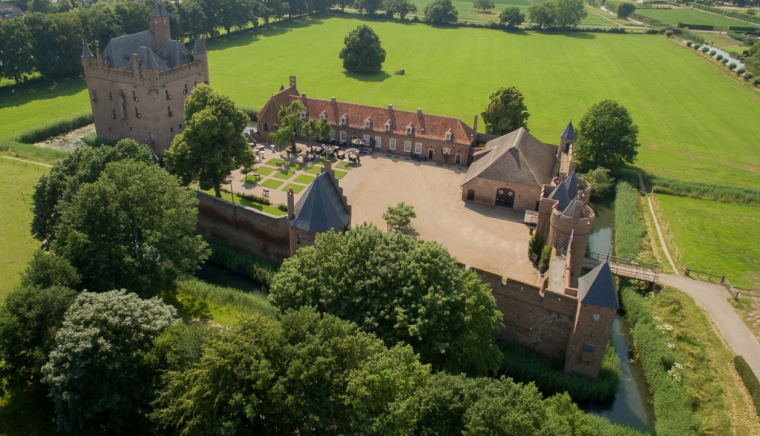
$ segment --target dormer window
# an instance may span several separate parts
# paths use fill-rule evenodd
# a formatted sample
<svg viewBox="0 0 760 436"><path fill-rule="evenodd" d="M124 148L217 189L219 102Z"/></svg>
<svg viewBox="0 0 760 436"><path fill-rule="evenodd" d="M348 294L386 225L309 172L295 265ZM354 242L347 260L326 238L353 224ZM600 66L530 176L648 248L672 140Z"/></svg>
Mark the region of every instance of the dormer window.
<svg viewBox="0 0 760 436"><path fill-rule="evenodd" d="M413 131L413 128L411 124L406 127L406 134L411 135Z"/></svg>
<svg viewBox="0 0 760 436"><path fill-rule="evenodd" d="M305 120L307 119L307 115L306 111L302 111L300 114L301 120Z"/></svg>
<svg viewBox="0 0 760 436"><path fill-rule="evenodd" d="M370 119L366 119L364 124L365 128L369 129L371 126L371 121Z"/></svg>
<svg viewBox="0 0 760 436"><path fill-rule="evenodd" d="M343 115L341 118L341 125L346 125L347 123L347 119L346 115Z"/></svg>
<svg viewBox="0 0 760 436"><path fill-rule="evenodd" d="M452 139L452 135L451 131L447 131L445 134L445 138L447 141L451 141Z"/></svg>
<svg viewBox="0 0 760 436"><path fill-rule="evenodd" d="M325 112L322 112L320 115L320 120L325 121L327 120L327 117Z"/></svg>
<svg viewBox="0 0 760 436"><path fill-rule="evenodd" d="M391 124L389 120L388 122L385 123L384 128L385 132L390 132L391 128Z"/></svg>

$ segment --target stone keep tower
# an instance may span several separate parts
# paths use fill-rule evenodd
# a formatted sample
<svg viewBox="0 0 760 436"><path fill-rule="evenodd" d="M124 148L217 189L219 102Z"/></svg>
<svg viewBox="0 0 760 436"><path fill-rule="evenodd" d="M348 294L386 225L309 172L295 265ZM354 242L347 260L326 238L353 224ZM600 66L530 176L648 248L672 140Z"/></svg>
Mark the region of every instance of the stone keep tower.
<svg viewBox="0 0 760 436"><path fill-rule="evenodd" d="M570 260L569 268L570 272L569 286L576 287L578 283L589 238L595 217L594 211L580 200L575 198L561 211L558 206L551 211L549 237L546 242L551 244L558 253L565 254Z"/></svg>
<svg viewBox="0 0 760 436"><path fill-rule="evenodd" d="M351 218L351 209L334 176L330 160L325 162L324 170L306 189L296 205L292 189L288 189L288 212L290 247L290 254L292 257L300 247L313 245L318 233L331 231L342 232L346 230L350 224Z"/></svg>
<svg viewBox="0 0 760 436"><path fill-rule="evenodd" d="M619 305L615 283L608 263L604 262L580 279L578 289L578 302L574 325L566 351L565 372L578 374L595 379L598 375L605 349Z"/></svg>
<svg viewBox="0 0 760 436"><path fill-rule="evenodd" d="M204 43L197 39L191 55L180 42L171 39L168 10L158 1L150 22L150 30L111 39L102 53L97 49L95 58L87 45L83 45L82 58L97 136L109 140L131 138L142 144L148 145L156 154L161 155L168 149L175 135L184 130L184 103L191 90L200 83L209 84L207 56Z"/></svg>

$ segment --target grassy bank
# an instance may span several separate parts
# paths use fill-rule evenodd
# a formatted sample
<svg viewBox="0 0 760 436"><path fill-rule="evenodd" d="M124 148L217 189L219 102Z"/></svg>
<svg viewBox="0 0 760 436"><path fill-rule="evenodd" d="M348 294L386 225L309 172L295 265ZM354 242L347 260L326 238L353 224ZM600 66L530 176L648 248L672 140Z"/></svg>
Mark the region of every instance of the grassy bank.
<svg viewBox="0 0 760 436"><path fill-rule="evenodd" d="M64 158L67 154L66 152L54 149L35 146L35 145L22 143L9 138L0 138L0 154L18 158L35 162L51 163Z"/></svg>
<svg viewBox="0 0 760 436"><path fill-rule="evenodd" d="M648 176L647 181L653 192L660 194L723 202L725 203L748 204L760 206L760 189L751 188L742 186L708 183L694 182L690 182L662 177L652 176Z"/></svg>
<svg viewBox="0 0 760 436"><path fill-rule="evenodd" d="M82 113L73 116L53 121L52 122L31 128L20 133L16 138L17 141L26 144L32 144L43 141L54 136L60 135L93 123L93 118L92 113Z"/></svg>
<svg viewBox="0 0 760 436"><path fill-rule="evenodd" d="M614 246L615 254L619 257L631 259L638 258L641 252L641 247L646 231L645 221L643 221L638 198L638 191L631 184L624 180L619 180L616 184L616 193L614 205L614 215L615 219L614 232Z"/></svg>

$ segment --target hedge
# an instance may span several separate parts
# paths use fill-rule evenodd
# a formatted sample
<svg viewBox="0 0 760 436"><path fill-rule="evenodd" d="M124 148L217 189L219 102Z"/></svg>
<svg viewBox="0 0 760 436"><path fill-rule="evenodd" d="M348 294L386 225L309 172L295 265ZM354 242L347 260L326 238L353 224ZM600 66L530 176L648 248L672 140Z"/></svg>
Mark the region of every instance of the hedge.
<svg viewBox="0 0 760 436"><path fill-rule="evenodd" d="M93 118L92 113L84 113L67 118L55 121L51 123L30 129L20 133L15 139L19 142L29 144L40 142L52 137L66 133L93 123Z"/></svg>
<svg viewBox="0 0 760 436"><path fill-rule="evenodd" d="M760 205L760 189L738 186L726 185L698 182L690 182L651 175L647 175L648 184L654 192L668 195L715 201L727 203L736 203L743 204Z"/></svg>
<svg viewBox="0 0 760 436"><path fill-rule="evenodd" d="M212 251L211 255L208 260L212 263L227 269L231 271L248 277L261 285L264 290L268 290L278 266L272 263L232 247L214 238L206 237L205 239Z"/></svg>
<svg viewBox="0 0 760 436"><path fill-rule="evenodd" d="M622 304L632 328L633 346L640 361L652 395L655 414L655 431L658 436L682 436L699 434L699 422L691 407L691 399L686 387L672 375L671 371L677 362L675 353L667 347L662 335L657 329L657 325L651 312L644 301L643 297L631 286L625 286L620 290Z"/></svg>
<svg viewBox="0 0 760 436"><path fill-rule="evenodd" d="M760 382L748 364L743 356L737 356L734 357L734 365L746 387L749 392L755 406L756 412L760 417Z"/></svg>
<svg viewBox="0 0 760 436"><path fill-rule="evenodd" d="M618 179L616 186L616 193L614 205L614 244L615 254L620 257L632 259L637 257L641 250L641 243L646 231L643 221L640 217L638 197L637 191L627 181Z"/></svg>
<svg viewBox="0 0 760 436"><path fill-rule="evenodd" d="M57 149L41 147L30 144L26 144L6 138L4 139L0 139L0 150L14 155L20 158L25 158L28 160L39 160L52 161L65 158L69 153Z"/></svg>
<svg viewBox="0 0 760 436"><path fill-rule="evenodd" d="M729 17L736 18L742 20L760 24L760 17L738 12L723 9L709 6L697 3L689 4L695 8L700 9L722 15Z"/></svg>

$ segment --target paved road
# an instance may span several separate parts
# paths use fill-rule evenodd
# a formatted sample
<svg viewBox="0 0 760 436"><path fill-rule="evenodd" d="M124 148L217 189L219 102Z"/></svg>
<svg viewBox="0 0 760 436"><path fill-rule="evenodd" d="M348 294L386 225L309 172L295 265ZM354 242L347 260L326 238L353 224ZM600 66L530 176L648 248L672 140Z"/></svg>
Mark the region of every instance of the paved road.
<svg viewBox="0 0 760 436"><path fill-rule="evenodd" d="M760 346L752 333L727 301L729 294L722 286L710 283L694 280L686 277L669 274L658 274L658 281L662 284L676 288L688 294L700 303L719 328L725 338L736 354L744 357L755 374L760 378Z"/></svg>

